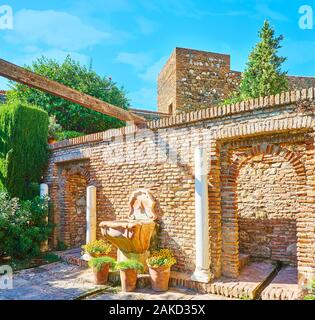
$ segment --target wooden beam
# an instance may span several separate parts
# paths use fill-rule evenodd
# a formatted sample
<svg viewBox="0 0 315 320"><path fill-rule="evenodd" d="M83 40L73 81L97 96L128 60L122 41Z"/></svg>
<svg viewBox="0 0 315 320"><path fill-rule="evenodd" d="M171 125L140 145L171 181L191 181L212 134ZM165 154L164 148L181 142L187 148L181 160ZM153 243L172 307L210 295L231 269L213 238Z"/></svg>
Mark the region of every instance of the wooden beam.
<svg viewBox="0 0 315 320"><path fill-rule="evenodd" d="M132 121L136 124L144 123L145 119L128 111L78 91L34 73L26 69L13 64L2 59L0 59L0 75L9 79L43 91L64 99L78 104L82 106L96 111L119 119L125 121Z"/></svg>

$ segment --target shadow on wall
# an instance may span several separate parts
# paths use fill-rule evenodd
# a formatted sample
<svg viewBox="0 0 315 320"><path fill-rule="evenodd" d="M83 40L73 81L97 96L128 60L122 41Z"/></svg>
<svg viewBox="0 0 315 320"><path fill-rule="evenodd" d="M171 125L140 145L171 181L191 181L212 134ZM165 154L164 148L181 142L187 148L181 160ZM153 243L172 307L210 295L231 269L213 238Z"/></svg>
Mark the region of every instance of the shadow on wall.
<svg viewBox="0 0 315 320"><path fill-rule="evenodd" d="M293 265L297 265L297 238L296 221L292 219L286 219L258 218L256 219L239 217L239 247L240 253L248 254L254 259L264 259L274 261L281 261Z"/></svg>

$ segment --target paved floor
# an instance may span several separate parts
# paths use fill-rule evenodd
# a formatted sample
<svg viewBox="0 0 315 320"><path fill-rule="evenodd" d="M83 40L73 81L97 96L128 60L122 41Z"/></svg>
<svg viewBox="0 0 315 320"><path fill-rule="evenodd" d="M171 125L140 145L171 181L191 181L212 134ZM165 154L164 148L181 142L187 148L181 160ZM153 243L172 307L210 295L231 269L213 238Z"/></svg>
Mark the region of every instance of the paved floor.
<svg viewBox="0 0 315 320"><path fill-rule="evenodd" d="M210 285L209 290L212 294L217 294L222 295L227 297L240 298L242 297L251 299L256 298L256 294L258 290L261 285L275 269L277 267L271 263L265 262L251 262L243 268L238 278L234 279L223 277L213 281Z"/></svg>
<svg viewBox="0 0 315 320"><path fill-rule="evenodd" d="M70 300L75 299L98 300L211 300L227 300L233 298L239 297L243 294L251 298L252 292L256 290L258 284L262 280L270 273L273 268L270 264L251 264L244 269L240 278L236 282L230 279L218 280L210 284L211 294L200 294L188 289L170 288L170 290L164 293L157 293L148 288L138 289L134 292L128 293L121 293L119 287L99 286L94 285L92 271L87 268L62 262L58 262L35 268L23 270L13 274L13 289L9 290L0 290L0 300ZM300 296L300 291L297 285L297 275L296 268L288 267L282 269L269 285L262 293L262 299L282 300L283 299L296 299Z"/></svg>
<svg viewBox="0 0 315 320"><path fill-rule="evenodd" d="M186 289L170 288L170 290L164 293L157 293L150 289L138 289L134 292L125 293L121 292L116 294L108 293L100 294L93 296L87 297L86 300L232 300L222 296L210 294L197 294L193 291Z"/></svg>
<svg viewBox="0 0 315 320"><path fill-rule="evenodd" d="M0 300L70 300L79 298L88 295L97 290L105 290L107 287L94 285L93 280L93 276L91 270L78 266L60 262L55 263L35 268L23 270L13 274L13 289L9 290L0 290ZM85 297L85 299L107 300L152 300L161 299L165 300L196 299L223 300L228 299L221 296L208 294L204 295L198 294L190 290L172 289L165 293L156 293L150 289L139 289L133 293L123 293L119 292L119 288L115 289L107 288L108 292L95 294L89 297Z"/></svg>
<svg viewBox="0 0 315 320"><path fill-rule="evenodd" d="M297 285L298 281L298 273L296 267L288 266L284 266L277 275L272 281L263 291L261 295L262 300L292 300L299 299L303 294L303 292L299 286Z"/></svg>

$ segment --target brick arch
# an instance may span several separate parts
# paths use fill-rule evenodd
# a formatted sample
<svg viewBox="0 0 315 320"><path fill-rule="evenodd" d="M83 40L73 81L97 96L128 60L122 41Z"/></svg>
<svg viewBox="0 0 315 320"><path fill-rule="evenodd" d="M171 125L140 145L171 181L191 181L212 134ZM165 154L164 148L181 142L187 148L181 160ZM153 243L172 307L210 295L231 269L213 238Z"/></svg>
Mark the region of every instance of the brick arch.
<svg viewBox="0 0 315 320"><path fill-rule="evenodd" d="M256 145L240 154L232 158L230 163L227 163L221 179L221 199L222 221L222 244L221 267L223 275L234 277L238 277L239 273L239 238L237 206L236 197L237 180L241 168L254 157L260 155L277 155L289 162L299 178L298 183L303 189L306 184L306 172L304 164L302 163L298 154L283 147L277 145L265 143L261 143ZM229 155L232 156L232 150Z"/></svg>
<svg viewBox="0 0 315 320"><path fill-rule="evenodd" d="M95 185L95 181L90 173L88 164L73 163L64 166L61 171L59 178L59 200L61 204L59 210L59 216L60 225L59 238L69 247L77 247L85 243L86 225L86 189L88 186Z"/></svg>
<svg viewBox="0 0 315 320"><path fill-rule="evenodd" d="M294 152L280 146L272 144L263 143L254 146L250 149L246 151L240 156L236 156L233 160L232 164L229 166L228 175L227 177L229 181L236 181L240 170L242 166L248 162L249 160L258 155L276 155L280 156L288 161L292 166L298 176L302 178L301 181L304 185L306 182L306 175L305 168L304 164L300 161L300 157Z"/></svg>
<svg viewBox="0 0 315 320"><path fill-rule="evenodd" d="M70 169L65 169L62 171L62 175L66 180L73 175L78 174L82 175L86 180L88 185L95 185L95 181L89 171L88 168L79 166L75 166Z"/></svg>

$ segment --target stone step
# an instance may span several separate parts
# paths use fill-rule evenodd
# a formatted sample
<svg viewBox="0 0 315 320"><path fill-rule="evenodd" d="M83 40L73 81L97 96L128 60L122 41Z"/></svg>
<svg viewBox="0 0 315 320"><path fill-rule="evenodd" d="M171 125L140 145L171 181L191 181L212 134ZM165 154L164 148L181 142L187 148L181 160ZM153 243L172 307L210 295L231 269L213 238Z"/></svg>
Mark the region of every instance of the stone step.
<svg viewBox="0 0 315 320"><path fill-rule="evenodd" d="M277 275L266 288L262 291L261 298L263 300L296 300L300 299L303 295L303 291L298 285L298 273L296 267L286 266L281 269Z"/></svg>
<svg viewBox="0 0 315 320"><path fill-rule="evenodd" d="M262 285L265 281L275 270L276 266L270 263L264 262L253 262L245 266L237 279L233 279L224 277L216 280L209 284L207 292L213 294L217 294L232 298L251 299L255 299Z"/></svg>

